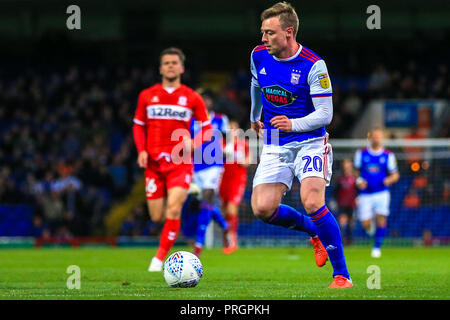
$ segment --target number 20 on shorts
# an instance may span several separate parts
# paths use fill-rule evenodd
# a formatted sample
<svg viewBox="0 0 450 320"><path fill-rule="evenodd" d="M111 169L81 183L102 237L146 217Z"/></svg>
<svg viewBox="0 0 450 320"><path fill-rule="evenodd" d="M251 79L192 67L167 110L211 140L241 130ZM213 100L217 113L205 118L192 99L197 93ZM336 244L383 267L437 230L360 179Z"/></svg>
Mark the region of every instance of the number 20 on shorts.
<svg viewBox="0 0 450 320"><path fill-rule="evenodd" d="M303 169L303 173L310 172L314 169L314 170L318 172L322 172L322 161L321 157L317 156L315 156L312 158L309 156L303 156L302 159L303 161L307 161L306 162ZM311 166L312 164L312 168Z"/></svg>

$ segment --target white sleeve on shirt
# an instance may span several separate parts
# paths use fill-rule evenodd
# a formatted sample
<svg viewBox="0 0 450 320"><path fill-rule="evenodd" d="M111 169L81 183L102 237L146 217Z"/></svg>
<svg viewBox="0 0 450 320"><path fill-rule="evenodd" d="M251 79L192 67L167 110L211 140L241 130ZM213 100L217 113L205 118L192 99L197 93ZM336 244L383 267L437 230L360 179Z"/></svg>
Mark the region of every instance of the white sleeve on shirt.
<svg viewBox="0 0 450 320"><path fill-rule="evenodd" d="M252 51L251 57L250 72L251 70L252 78L250 87L251 103L250 120L251 122L255 122L260 120L262 111L261 90L259 86L258 80L257 77L257 70L252 57L253 52Z"/></svg>
<svg viewBox="0 0 450 320"><path fill-rule="evenodd" d="M330 81L327 68L324 60L319 60L312 66L309 72L307 80L308 84L310 87L310 93L315 110L307 116L290 120L292 123L292 131L297 132L307 132L330 124L333 116L332 91L331 81ZM322 78L327 78L328 87L324 88L321 81Z"/></svg>
<svg viewBox="0 0 450 320"><path fill-rule="evenodd" d="M327 94L332 94L332 87L327 68L324 60L319 60L312 66L309 72L307 81L310 88L310 95ZM320 78L325 75L328 79L329 84L328 88L323 88L321 84Z"/></svg>
<svg viewBox="0 0 450 320"><path fill-rule="evenodd" d="M252 82L250 90L251 96L251 103L250 120L251 122L255 122L260 120L262 111L261 90L259 86L254 86Z"/></svg>
<svg viewBox="0 0 450 320"><path fill-rule="evenodd" d="M362 154L360 149L359 149L355 152L354 161L354 166L356 169L360 169L361 167L362 161L361 163L362 159Z"/></svg>
<svg viewBox="0 0 450 320"><path fill-rule="evenodd" d="M312 98L313 105L316 110L306 116L299 118L291 119L292 125L292 131L297 132L307 132L321 127L330 124L333 115L333 111L332 96L328 96L324 97L318 97Z"/></svg>
<svg viewBox="0 0 450 320"><path fill-rule="evenodd" d="M394 172L398 171L396 158L395 156L391 151L388 156L388 161L387 166L388 170L390 173L394 173Z"/></svg>
<svg viewBox="0 0 450 320"><path fill-rule="evenodd" d="M252 85L260 87L259 86L257 72L257 70L253 60L253 51L252 51L250 60L251 60L250 66L250 70L252 75Z"/></svg>
<svg viewBox="0 0 450 320"><path fill-rule="evenodd" d="M222 125L221 132L225 134L229 131L229 121L228 117L224 114L222 116Z"/></svg>

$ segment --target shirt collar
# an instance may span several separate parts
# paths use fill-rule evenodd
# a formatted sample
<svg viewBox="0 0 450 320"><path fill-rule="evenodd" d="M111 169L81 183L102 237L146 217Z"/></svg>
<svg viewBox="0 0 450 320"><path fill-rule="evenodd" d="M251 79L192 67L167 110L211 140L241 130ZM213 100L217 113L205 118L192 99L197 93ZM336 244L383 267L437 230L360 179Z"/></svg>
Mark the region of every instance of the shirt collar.
<svg viewBox="0 0 450 320"><path fill-rule="evenodd" d="M302 49L302 45L300 44L299 43L299 48L296 53L292 56L288 58L283 58L285 59L278 58L274 56L272 57L276 60L282 62L290 61L296 58L297 58L300 53Z"/></svg>

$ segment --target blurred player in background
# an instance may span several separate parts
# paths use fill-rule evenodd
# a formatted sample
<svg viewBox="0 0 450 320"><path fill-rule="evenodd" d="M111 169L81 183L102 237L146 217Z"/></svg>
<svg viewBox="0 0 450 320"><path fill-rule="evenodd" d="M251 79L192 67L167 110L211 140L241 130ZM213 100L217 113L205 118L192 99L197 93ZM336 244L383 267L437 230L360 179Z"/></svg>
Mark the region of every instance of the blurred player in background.
<svg viewBox="0 0 450 320"><path fill-rule="evenodd" d="M280 2L263 12L261 16L262 24L261 29L263 45L258 46L251 52L251 127L259 133L263 131L265 140L260 162L254 177L251 203L254 214L264 222L308 233L315 250L316 262L319 266L324 266L328 256L334 269L333 275L334 279L329 288L345 288L353 286L346 264L340 232L338 223L325 204L325 187L330 184L332 164L332 154L325 126L331 122L333 114L332 91L326 64L317 54L298 43L296 39L299 22L298 17L293 7L285 2ZM308 217L288 205L280 204L284 193L290 190L294 176L300 180L300 197ZM261 111L264 111L264 122L261 122Z"/></svg>
<svg viewBox="0 0 450 320"><path fill-rule="evenodd" d="M375 128L368 133L368 137L370 146L356 151L354 159L354 165L359 171L359 176L355 182L359 190L358 205L358 217L367 233L372 237L375 231L375 243L371 253L372 257L377 258L381 257L381 246L386 233L387 217L389 215L390 197L389 186L398 181L400 176L399 175L395 155L391 152L383 147L383 131L379 128ZM373 221L374 217L376 221L376 232L373 226Z"/></svg>
<svg viewBox="0 0 450 320"><path fill-rule="evenodd" d="M213 218L226 232L229 226L221 214L220 209L215 203L215 198L219 189L219 185L223 172L223 166L224 162L223 155L224 136L229 129L229 122L227 116L222 114L218 114L213 111L213 93L206 89L202 94L208 113L211 125L214 130L212 140L200 146L200 150L194 150L194 175L193 181L201 189L200 210L198 217L198 221L196 239L193 253L200 257L204 245L207 228ZM195 121L193 122L191 130L195 140L200 129ZM201 151L202 157L198 161L195 154Z"/></svg>
<svg viewBox="0 0 450 320"><path fill-rule="evenodd" d="M145 168L146 194L150 217L155 222L165 222L162 231L158 251L151 261L148 271L161 271L163 261L176 240L180 226L181 209L186 198L193 172L193 166L190 160L190 152L196 145L190 138L189 127L193 116L200 124L202 131L200 142L208 139L207 134L211 132L211 126L203 99L199 94L190 88L181 84L181 76L184 72L184 66L185 56L179 48L169 48L162 51L160 58L160 73L162 77L162 82L144 90L140 93L134 119L133 134L138 153L138 163L141 168ZM181 142L185 147L178 152L189 153L189 161L178 161L181 154L176 151ZM179 140L174 141L172 137L173 131L181 128L186 134Z"/></svg>
<svg viewBox="0 0 450 320"><path fill-rule="evenodd" d="M352 244L353 238L353 213L356 206L356 197L357 193L356 186L356 179L352 162L350 159L343 159L341 166L341 174L337 178L337 184L335 190L335 197L337 200L339 214L338 219L342 234L344 244Z"/></svg>
<svg viewBox="0 0 450 320"><path fill-rule="evenodd" d="M225 152L227 160L224 166L224 171L220 187L219 194L222 201L222 209L229 227L224 233L224 244L223 253L230 254L237 250L238 244L237 232L238 230L238 210L245 190L247 179L247 168L250 163L250 155L248 141L243 137L239 136L239 123L233 119L230 123L230 129L231 139L226 143Z"/></svg>

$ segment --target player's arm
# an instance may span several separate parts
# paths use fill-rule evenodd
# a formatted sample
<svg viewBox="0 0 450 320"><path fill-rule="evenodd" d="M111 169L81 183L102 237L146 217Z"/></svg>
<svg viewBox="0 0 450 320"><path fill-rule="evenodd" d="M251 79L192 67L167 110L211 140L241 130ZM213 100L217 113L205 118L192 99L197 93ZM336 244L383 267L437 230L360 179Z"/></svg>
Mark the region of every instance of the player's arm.
<svg viewBox="0 0 450 320"><path fill-rule="evenodd" d="M355 153L354 160L354 170L356 179L355 183L357 188L361 190L367 188L367 181L363 178L360 175L360 170L362 163L362 154L361 150L357 150Z"/></svg>
<svg viewBox="0 0 450 320"><path fill-rule="evenodd" d="M277 129L289 132L307 132L330 124L333 116L332 89L326 65L323 60L318 60L312 67L308 75L308 83L310 87L310 94L312 101L315 110L306 116L305 117L290 119L285 116L277 116L271 119L271 124Z"/></svg>
<svg viewBox="0 0 450 320"><path fill-rule="evenodd" d="M138 155L137 164L138 162L139 167L143 168L147 167L148 159L148 154L146 150L146 127L145 118L146 120L145 111L144 98L142 92L139 96L138 101L136 112L133 121L134 122L133 129L133 136L135 144L137 149Z"/></svg>
<svg viewBox="0 0 450 320"><path fill-rule="evenodd" d="M195 91L194 107L193 109L195 121L199 122L200 129L200 133L195 136L191 141L191 150L194 150L199 147L204 143L211 140L213 134L212 129L211 122L207 113L207 109L202 97Z"/></svg>
<svg viewBox="0 0 450 320"><path fill-rule="evenodd" d="M261 90L259 86L257 75L257 70L253 60L253 53L252 51L250 62L250 67L252 78L250 86L251 106L250 116L251 128L257 132L258 136L262 137L262 129L264 128L264 124L260 121L262 112Z"/></svg>
<svg viewBox="0 0 450 320"><path fill-rule="evenodd" d="M388 170L390 174L383 181L385 186L389 186L395 183L399 180L400 176L398 171L396 159L394 154L393 153L389 153L388 160Z"/></svg>

